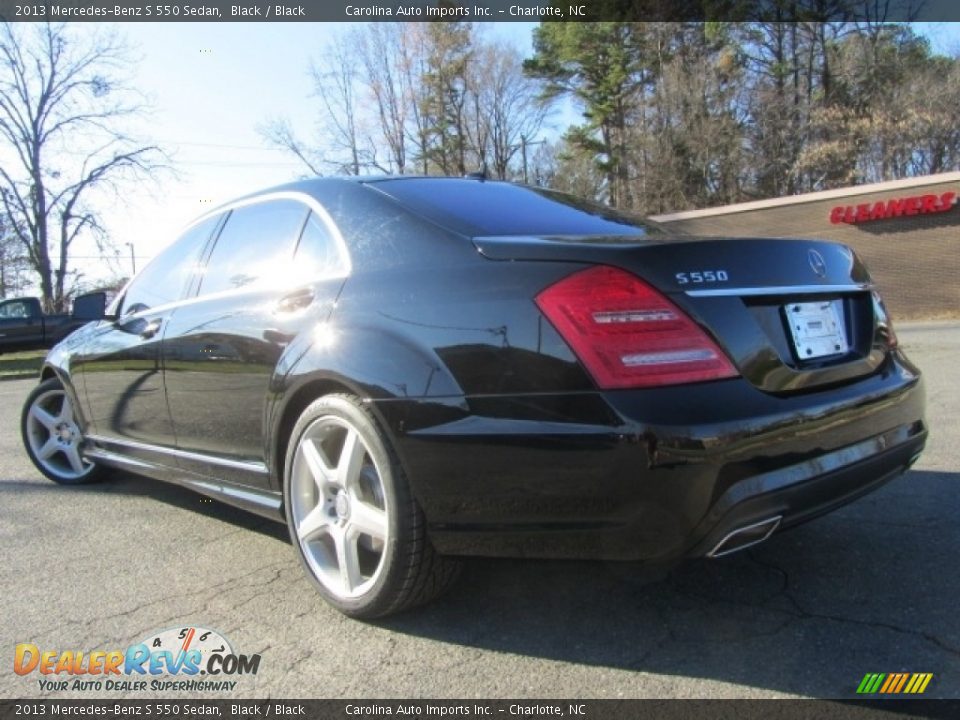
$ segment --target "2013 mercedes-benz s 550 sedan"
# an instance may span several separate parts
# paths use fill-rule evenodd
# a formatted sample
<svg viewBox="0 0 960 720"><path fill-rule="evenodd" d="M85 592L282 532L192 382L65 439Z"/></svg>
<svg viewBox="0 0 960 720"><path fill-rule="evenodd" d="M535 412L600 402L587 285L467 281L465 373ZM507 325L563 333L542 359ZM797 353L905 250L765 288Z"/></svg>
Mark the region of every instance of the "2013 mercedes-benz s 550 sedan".
<svg viewBox="0 0 960 720"><path fill-rule="evenodd" d="M359 618L388 614L432 598L454 580L459 555L657 560L723 555L853 500L907 469L921 453L927 433L920 373L904 356L868 272L844 245L807 240L675 238L625 215L547 190L474 178L402 178L306 180L245 198L203 216L135 277L104 316L54 347L21 416L26 450L41 472L59 483L89 482L110 466L170 481L287 523L298 555L323 596L340 611Z"/></svg>

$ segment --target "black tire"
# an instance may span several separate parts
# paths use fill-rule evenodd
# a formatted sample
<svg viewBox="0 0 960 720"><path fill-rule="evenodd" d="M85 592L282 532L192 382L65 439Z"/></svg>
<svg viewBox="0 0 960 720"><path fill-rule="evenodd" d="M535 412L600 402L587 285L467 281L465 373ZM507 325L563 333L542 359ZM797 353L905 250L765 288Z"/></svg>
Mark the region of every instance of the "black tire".
<svg viewBox="0 0 960 720"><path fill-rule="evenodd" d="M74 419L74 410L69 396L59 378L51 378L40 383L28 396L24 404L21 416L21 436L27 453L33 463L41 473L54 482L65 485L78 485L103 480L104 469L82 456L83 435Z"/></svg>
<svg viewBox="0 0 960 720"><path fill-rule="evenodd" d="M336 394L319 398L304 410L293 430L286 457L284 479L284 501L291 540L308 575L328 603L350 617L368 619L390 615L432 600L451 586L459 573L460 562L438 555L427 538L424 515L412 495L404 472L375 417L355 396Z"/></svg>

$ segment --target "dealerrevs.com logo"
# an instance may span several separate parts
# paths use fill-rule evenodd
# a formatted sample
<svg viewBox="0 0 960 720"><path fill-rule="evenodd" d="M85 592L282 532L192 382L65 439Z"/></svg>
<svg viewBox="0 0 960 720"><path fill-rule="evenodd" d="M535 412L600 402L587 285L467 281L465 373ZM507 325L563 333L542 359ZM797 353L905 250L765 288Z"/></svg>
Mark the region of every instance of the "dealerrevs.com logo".
<svg viewBox="0 0 960 720"><path fill-rule="evenodd" d="M20 643L15 646L14 673L23 676L36 675L40 691L47 692L78 690L127 692L144 691L233 691L239 682L232 677L255 674L259 671L260 654L237 654L228 640L217 631L198 627L173 628L152 634L125 649L83 651L42 649L34 643Z"/></svg>

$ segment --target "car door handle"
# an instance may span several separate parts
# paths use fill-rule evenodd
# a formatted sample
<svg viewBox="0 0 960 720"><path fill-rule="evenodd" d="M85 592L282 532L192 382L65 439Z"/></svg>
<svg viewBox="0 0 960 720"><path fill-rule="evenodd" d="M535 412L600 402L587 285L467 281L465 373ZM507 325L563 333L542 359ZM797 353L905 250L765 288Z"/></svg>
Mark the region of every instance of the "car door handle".
<svg viewBox="0 0 960 720"><path fill-rule="evenodd" d="M309 288L305 288L296 291L284 297L276 304L276 312L289 312L307 307L313 302L315 296L313 290Z"/></svg>
<svg viewBox="0 0 960 720"><path fill-rule="evenodd" d="M158 319L154 319L149 322L141 331L139 335L141 339L151 339L157 334L162 324L162 320Z"/></svg>

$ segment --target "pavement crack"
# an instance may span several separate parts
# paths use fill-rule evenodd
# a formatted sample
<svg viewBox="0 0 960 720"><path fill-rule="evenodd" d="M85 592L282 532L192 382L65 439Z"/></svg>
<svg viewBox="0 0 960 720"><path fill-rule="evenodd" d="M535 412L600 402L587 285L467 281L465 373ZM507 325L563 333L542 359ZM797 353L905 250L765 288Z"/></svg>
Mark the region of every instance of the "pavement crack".
<svg viewBox="0 0 960 720"><path fill-rule="evenodd" d="M719 602L746 608L760 608L771 612L785 614L800 620L824 620L889 631L921 639L960 659L960 650L931 633L904 627L880 620L866 620L828 613L813 612L804 607L790 591L790 582L789 573L783 568L775 564L761 560L751 553L747 553L747 557L754 563L778 574L781 578L781 587L774 595L759 603L688 592L675 588L679 593L702 601ZM783 597L792 607L779 607L770 605L771 601L778 597ZM790 623L786 623L770 633L753 633L754 636L776 634Z"/></svg>
<svg viewBox="0 0 960 720"><path fill-rule="evenodd" d="M206 586L197 590L158 597L139 603L130 609L86 620L70 620L60 623L55 627L43 631L37 635L42 637L49 633L63 633L67 627L74 626L82 629L98 627L102 627L105 622L133 617L153 607L168 605L175 601L182 608L188 599L205 596L209 598L202 609L197 614L205 614L209 612L211 604L220 598L223 590L239 585L239 587L257 587L274 582L288 562L282 561L261 566L243 574L225 579L220 582ZM253 576L259 575L278 565L282 567L274 573L273 577L265 583L244 584L241 582ZM185 613L181 610L174 616L169 616L137 634L138 637L149 632L165 622L174 622L183 617Z"/></svg>
<svg viewBox="0 0 960 720"><path fill-rule="evenodd" d="M313 657L314 653L312 650L307 650L305 654L292 663L287 670L287 675L293 674L298 667L309 659Z"/></svg>
<svg viewBox="0 0 960 720"><path fill-rule="evenodd" d="M266 519L261 522L253 525L239 527L226 533L218 534L213 537L204 539L197 545L198 549L207 547L211 545L219 543L235 535L246 535L252 531L257 532L266 528L274 526L278 523L273 520Z"/></svg>

